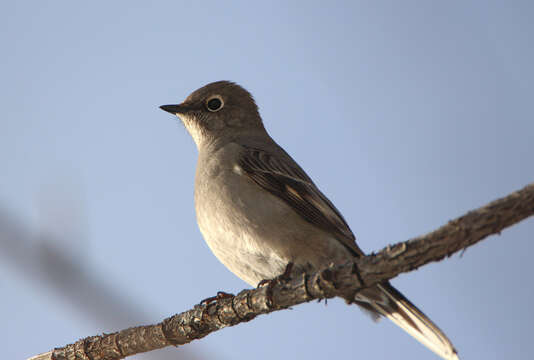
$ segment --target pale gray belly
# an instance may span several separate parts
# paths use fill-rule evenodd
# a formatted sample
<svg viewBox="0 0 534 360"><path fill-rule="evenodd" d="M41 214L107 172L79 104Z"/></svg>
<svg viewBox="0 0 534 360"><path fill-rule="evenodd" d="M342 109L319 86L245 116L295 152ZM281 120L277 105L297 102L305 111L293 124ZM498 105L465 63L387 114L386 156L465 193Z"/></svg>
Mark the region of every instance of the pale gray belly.
<svg viewBox="0 0 534 360"><path fill-rule="evenodd" d="M195 200L197 219L202 234L211 250L222 263L241 279L254 286L263 279L270 279L282 273L289 262L293 262L295 271L308 271L328 265L333 262L337 263L349 260L353 257L338 240L304 220L284 202L263 190L244 175L232 169L220 169L209 176L204 176L202 182L197 181L195 188Z"/></svg>

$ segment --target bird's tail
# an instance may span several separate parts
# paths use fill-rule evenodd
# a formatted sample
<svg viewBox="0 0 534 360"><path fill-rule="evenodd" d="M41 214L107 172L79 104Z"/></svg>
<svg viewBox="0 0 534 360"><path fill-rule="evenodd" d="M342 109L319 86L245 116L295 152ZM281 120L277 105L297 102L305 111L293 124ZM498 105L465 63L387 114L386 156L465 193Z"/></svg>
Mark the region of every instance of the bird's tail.
<svg viewBox="0 0 534 360"><path fill-rule="evenodd" d="M422 312L388 282L384 282L379 284L375 287L364 290L357 295L356 299L356 303L372 313L376 317L379 315L385 316L412 336L438 355L447 360L458 360L457 352L451 342L443 332Z"/></svg>

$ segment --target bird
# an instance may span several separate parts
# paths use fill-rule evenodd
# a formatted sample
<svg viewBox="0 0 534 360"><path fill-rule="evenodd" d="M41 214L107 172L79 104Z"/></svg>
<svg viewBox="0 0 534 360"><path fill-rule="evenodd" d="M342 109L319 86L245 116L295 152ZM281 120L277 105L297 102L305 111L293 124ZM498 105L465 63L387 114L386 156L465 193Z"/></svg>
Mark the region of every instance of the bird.
<svg viewBox="0 0 534 360"><path fill-rule="evenodd" d="M194 195L196 216L199 228L211 251L230 271L252 286L269 279L274 279L290 269L292 274L311 273L333 264L341 264L366 255L356 243L355 236L341 213L290 155L270 137L266 129L253 96L243 87L231 81L216 81L193 91L181 104L161 105L161 109L178 117L192 137L198 150ZM364 289L346 301L356 304L375 319L386 317L441 357L448 360L458 359L457 352L448 337L421 311L386 280L372 287Z"/></svg>

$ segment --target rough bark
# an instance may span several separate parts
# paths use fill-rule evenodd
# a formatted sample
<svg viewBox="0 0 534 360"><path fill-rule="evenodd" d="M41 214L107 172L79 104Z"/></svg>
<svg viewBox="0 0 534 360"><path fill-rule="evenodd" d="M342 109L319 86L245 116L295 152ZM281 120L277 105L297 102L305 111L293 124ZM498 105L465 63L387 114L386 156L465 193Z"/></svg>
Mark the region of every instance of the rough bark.
<svg viewBox="0 0 534 360"><path fill-rule="evenodd" d="M196 306L192 309L170 317L157 324L130 328L114 333L88 337L71 344L31 358L31 360L112 360L121 359L131 355L172 345L179 346L201 338L217 330L251 320L260 315L283 309L312 300L352 294L378 282L390 279L404 272L408 272L428 263L440 260L472 245L492 234L499 234L504 229L534 214L534 183L520 190L455 219L431 233L391 246L350 263L329 267L313 274L299 276L287 281L274 282L274 286L242 291L235 296Z"/></svg>

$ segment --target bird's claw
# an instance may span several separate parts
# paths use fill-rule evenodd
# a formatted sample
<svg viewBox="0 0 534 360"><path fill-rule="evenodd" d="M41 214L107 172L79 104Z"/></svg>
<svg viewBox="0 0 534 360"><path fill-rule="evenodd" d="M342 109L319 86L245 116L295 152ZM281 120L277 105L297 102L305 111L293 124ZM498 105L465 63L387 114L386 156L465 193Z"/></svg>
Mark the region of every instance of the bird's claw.
<svg viewBox="0 0 534 360"><path fill-rule="evenodd" d="M283 273L272 279L266 279L262 280L258 283L257 288L258 288L262 287L266 285L267 287L267 299L268 301L272 306L273 302L272 295L273 288L275 284L280 282L281 281L288 281L291 279L290 275L294 264L291 262L289 262L286 267Z"/></svg>
<svg viewBox="0 0 534 360"><path fill-rule="evenodd" d="M203 299L200 303L200 305L208 305L213 302L216 301L223 299L231 298L235 296L234 295L230 293L227 293L222 291L218 291L216 296L209 297L205 299Z"/></svg>

